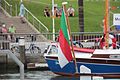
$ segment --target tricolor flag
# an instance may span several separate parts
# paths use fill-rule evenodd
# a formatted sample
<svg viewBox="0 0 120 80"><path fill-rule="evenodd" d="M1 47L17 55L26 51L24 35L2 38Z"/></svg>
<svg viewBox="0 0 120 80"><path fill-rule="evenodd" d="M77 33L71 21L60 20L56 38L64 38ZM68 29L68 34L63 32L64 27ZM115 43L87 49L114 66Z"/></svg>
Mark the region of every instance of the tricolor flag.
<svg viewBox="0 0 120 80"><path fill-rule="evenodd" d="M62 68L72 60L73 60L70 47L71 43L70 42L70 37L67 26L66 18L64 10L63 10L61 18L61 23L60 24L61 28L59 34L59 42L60 46L57 47L59 47L58 54L58 58L61 69Z"/></svg>

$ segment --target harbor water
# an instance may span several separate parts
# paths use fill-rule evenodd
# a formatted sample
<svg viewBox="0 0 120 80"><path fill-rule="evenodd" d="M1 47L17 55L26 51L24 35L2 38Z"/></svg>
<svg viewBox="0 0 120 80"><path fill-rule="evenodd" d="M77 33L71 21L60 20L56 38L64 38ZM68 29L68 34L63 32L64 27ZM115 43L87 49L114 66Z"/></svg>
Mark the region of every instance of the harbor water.
<svg viewBox="0 0 120 80"><path fill-rule="evenodd" d="M35 70L37 71L25 71L25 80L80 80L80 78L79 77L75 78L76 77L70 77L60 76L53 73L49 70L44 70L46 71L41 70L43 71ZM4 73L0 73L0 80L20 80L20 76L19 71L12 70L8 70L10 71L7 71L7 73L2 72ZM94 78L94 79L91 80L120 80L120 79L107 79ZM83 80L88 80L87 77Z"/></svg>

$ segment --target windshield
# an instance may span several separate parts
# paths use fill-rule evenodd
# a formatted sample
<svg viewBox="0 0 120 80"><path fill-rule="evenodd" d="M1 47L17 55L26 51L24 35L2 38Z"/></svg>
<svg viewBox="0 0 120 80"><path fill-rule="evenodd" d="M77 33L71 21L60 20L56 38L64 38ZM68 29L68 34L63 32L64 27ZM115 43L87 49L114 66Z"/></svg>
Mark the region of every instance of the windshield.
<svg viewBox="0 0 120 80"><path fill-rule="evenodd" d="M53 45L52 45L49 52L47 53L50 54L57 54L58 52L57 46Z"/></svg>

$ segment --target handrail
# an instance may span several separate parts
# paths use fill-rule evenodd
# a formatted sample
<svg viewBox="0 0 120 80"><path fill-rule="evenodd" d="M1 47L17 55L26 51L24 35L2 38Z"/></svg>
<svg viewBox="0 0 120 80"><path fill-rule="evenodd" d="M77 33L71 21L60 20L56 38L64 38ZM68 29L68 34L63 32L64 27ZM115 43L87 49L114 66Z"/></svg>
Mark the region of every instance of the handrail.
<svg viewBox="0 0 120 80"><path fill-rule="evenodd" d="M24 80L24 65L13 53L9 50L0 50L1 53L4 53L9 55L14 61L15 62L17 63L20 68L20 80Z"/></svg>
<svg viewBox="0 0 120 80"><path fill-rule="evenodd" d="M6 1L6 0L3 1L9 6L13 6Z"/></svg>
<svg viewBox="0 0 120 80"><path fill-rule="evenodd" d="M4 6L5 11L8 13L10 13L6 15L13 16L12 15L12 5L10 4L5 0L4 0L5 4L6 5L1 6L3 7ZM9 14L10 14L11 15L9 15Z"/></svg>
<svg viewBox="0 0 120 80"><path fill-rule="evenodd" d="M35 19L48 31L49 31L47 27L40 21L28 10L25 6L25 10Z"/></svg>
<svg viewBox="0 0 120 80"><path fill-rule="evenodd" d="M48 28L39 20L25 7L25 11L31 15L33 19L36 20L36 22L38 22L38 24L39 24L44 27L43 28L45 28L44 30L47 30L45 32L49 32ZM6 10L6 4L7 4L7 6L9 6L10 7L10 13L12 17L12 5L7 2L6 0L3 1L5 2L5 8L4 8L5 10L8 11ZM29 17L27 16L26 20ZM35 26L34 23L32 25ZM37 28L39 28L37 27ZM9 13L9 12L8 12ZM39 25L38 25L39 26ZM42 29L42 28L41 29Z"/></svg>
<svg viewBox="0 0 120 80"><path fill-rule="evenodd" d="M49 33L51 32L47 33L14 33L14 35L41 35L48 34L52 35L53 33ZM71 32L71 34L103 34L103 32ZM3 33L3 35L9 35L11 33ZM58 33L54 33L56 34L58 35ZM113 33L112 31L111 33ZM115 32L114 31L114 33L115 33ZM116 31L116 33L117 33L117 32Z"/></svg>

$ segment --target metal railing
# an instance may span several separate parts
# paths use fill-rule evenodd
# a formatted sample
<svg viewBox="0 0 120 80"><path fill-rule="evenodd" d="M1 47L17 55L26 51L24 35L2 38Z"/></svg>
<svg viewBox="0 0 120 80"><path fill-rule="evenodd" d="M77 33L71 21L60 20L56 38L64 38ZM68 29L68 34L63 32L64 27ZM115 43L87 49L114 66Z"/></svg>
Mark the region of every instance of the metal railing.
<svg viewBox="0 0 120 80"><path fill-rule="evenodd" d="M35 27L38 31L42 33L46 33L49 32L48 28L38 19L25 7L25 16L24 17ZM19 10L19 5L15 4L17 5L13 6L10 4L5 0L3 0L2 3L2 8L4 8L4 10L12 16L14 15L12 14L16 14L16 16L18 16ZM14 11L13 12L13 10L14 10Z"/></svg>
<svg viewBox="0 0 120 80"><path fill-rule="evenodd" d="M2 0L1 5L2 8L4 8L4 10L12 16L12 5L7 2L6 0Z"/></svg>
<svg viewBox="0 0 120 80"><path fill-rule="evenodd" d="M86 41L84 40L91 41L96 38L99 38L103 36L103 33L101 32L72 32L71 37L72 35L72 40L74 41L78 41L78 40L82 42ZM35 37L37 42L38 41L48 40L52 41L53 37L53 33L15 33L14 36L15 39L20 37L24 37L26 41L30 41L32 40L28 38ZM5 41L6 39L9 40L9 36L12 34L6 33L4 34L0 34L0 40ZM57 39L58 36L58 33L55 33ZM120 38L116 39L119 40L119 39ZM116 33L115 35L117 35Z"/></svg>
<svg viewBox="0 0 120 80"><path fill-rule="evenodd" d="M75 41L81 42L79 43L84 44L82 45L86 48L96 48L100 45L98 44L99 42L99 38L100 40L103 36L103 33L101 32L83 32L85 33L81 32L73 32L72 35L72 39L73 43ZM52 42L53 37L52 39L53 35L52 37L53 34L51 33L38 33L40 34L36 33L32 34L20 33L21 34L16 33L15 35L14 33L14 39L15 37L14 41L11 42L18 42L19 37L24 37L26 42L33 42L31 41L38 42L48 42L48 41ZM119 36L116 32L116 34L114 34L116 38L118 44L119 42L120 44L120 34ZM55 34L56 35L56 39L57 41L58 33ZM4 38L2 39L5 39L5 37L1 36L2 37ZM5 35L9 35L11 34L7 34ZM6 40L4 40L2 40L4 41ZM0 38L1 39L3 38Z"/></svg>
<svg viewBox="0 0 120 80"><path fill-rule="evenodd" d="M47 33L49 31L47 27L39 20L36 18L25 6L25 17L37 30L42 33Z"/></svg>

